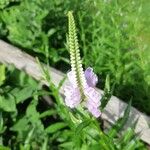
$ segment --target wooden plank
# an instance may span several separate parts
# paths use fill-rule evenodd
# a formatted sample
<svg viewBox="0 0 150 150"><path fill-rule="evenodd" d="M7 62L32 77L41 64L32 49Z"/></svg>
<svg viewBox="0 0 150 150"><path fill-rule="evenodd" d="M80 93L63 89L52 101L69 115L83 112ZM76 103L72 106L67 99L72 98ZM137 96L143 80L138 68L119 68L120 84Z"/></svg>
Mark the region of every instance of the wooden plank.
<svg viewBox="0 0 150 150"><path fill-rule="evenodd" d="M0 62L6 64L11 64L15 65L17 69L23 70L33 77L37 80L39 80L45 84L48 85L48 84L46 81L42 80L42 74L36 61L33 57L23 52L19 49L1 40L0 41ZM150 122L150 117L149 117L144 114L140 112L136 109L132 107L130 115L129 120L126 126L129 127L130 127L134 120L135 121L137 118L138 120L135 131L136 133L140 133L140 138L145 142L149 144L150 144L150 130L149 126ZM118 118L122 116L127 104L117 98L118 97L112 96L106 107L104 112L102 116L102 118L113 124ZM63 79L64 75L63 73L55 69L50 67L49 70L51 77L53 83L57 86L62 79ZM59 93L63 94L63 85ZM98 91L101 93L103 93L102 89ZM68 82L66 79L65 84Z"/></svg>

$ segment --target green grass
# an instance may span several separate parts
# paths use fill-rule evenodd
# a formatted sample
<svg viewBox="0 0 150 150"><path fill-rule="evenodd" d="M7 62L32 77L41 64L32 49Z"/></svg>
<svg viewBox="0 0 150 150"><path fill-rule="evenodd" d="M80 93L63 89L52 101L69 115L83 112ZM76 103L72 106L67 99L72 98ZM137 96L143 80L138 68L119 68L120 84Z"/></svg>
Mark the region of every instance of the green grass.
<svg viewBox="0 0 150 150"><path fill-rule="evenodd" d="M106 3L101 1L101 3L95 1L95 5L91 3L90 8L87 12L84 13L82 12L78 14L80 22L79 26L80 28L81 48L83 51L83 59L85 66L92 66L99 75L101 79L100 87L103 88L104 83L103 82L107 74L109 74L113 85L115 82L115 87L114 94L120 98L127 101L131 99L133 100L133 105L142 111L150 113L150 93L149 95L150 87L150 79L149 72L150 74L149 65L149 44L146 40L141 41L139 40L145 32L143 29L141 32L141 29L146 28L146 24L141 22L141 18L143 19L145 7L144 1L132 3L135 1L127 1L123 3L116 2L118 1L106 2ZM147 16L145 16L145 21L147 21ZM87 23L90 22L90 24Z"/></svg>

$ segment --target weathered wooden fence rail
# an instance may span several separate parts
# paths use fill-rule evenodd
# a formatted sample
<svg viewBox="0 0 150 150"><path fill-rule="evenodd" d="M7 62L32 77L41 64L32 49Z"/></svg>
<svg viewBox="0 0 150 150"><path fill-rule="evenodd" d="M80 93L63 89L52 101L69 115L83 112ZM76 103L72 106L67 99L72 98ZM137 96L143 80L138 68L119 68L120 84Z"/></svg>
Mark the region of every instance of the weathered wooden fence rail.
<svg viewBox="0 0 150 150"><path fill-rule="evenodd" d="M33 77L37 80L41 80L44 84L48 85L49 84L45 81L44 80L42 81L42 74L36 61L35 58L31 57L31 56L23 52L19 49L1 40L0 41L0 62L6 64L12 64L17 68L21 70L23 70L28 74ZM140 112L136 109L132 107L131 109L130 116L128 122L126 126L129 127L138 117L138 121L135 130L136 133L140 133L140 136L141 140L142 140L148 144L150 144L150 126L149 128L150 122L150 117L146 116L146 115ZM104 112L102 116L103 119L109 121L107 122L113 123L122 115L127 105L127 104L117 98L118 97L112 96L106 107ZM50 67L49 70L51 76L52 82L56 85L58 85L61 80L63 79L64 75L64 74L59 71L55 69ZM63 86L60 91L61 94L63 94ZM101 91L100 89L99 92L103 93L102 89ZM67 80L64 82L68 82Z"/></svg>

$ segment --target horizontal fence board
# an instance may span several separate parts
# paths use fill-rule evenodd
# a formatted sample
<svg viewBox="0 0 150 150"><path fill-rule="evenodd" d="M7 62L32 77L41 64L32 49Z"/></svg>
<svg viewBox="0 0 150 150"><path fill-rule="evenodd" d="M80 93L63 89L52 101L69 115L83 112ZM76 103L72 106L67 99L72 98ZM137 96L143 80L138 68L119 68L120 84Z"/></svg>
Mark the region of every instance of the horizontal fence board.
<svg viewBox="0 0 150 150"><path fill-rule="evenodd" d="M39 80L43 83L47 85L48 85L48 83L42 79L42 74L40 69L39 66L36 61L33 57L29 55L17 48L1 40L0 41L0 62L6 64L12 64L17 68L21 70L23 70L28 74L37 80ZM129 119L127 124L126 127L130 127L134 121L136 121L138 118L137 124L135 130L136 133L138 133L141 139L142 140L148 144L150 144L150 127L149 129L150 121L150 117L142 113L133 107L132 106ZM105 110L102 115L102 118L113 124L118 118L122 116L124 111L127 106L127 104L116 97L114 96L113 95L105 108ZM51 78L52 81L57 87L59 83L64 77L64 74L61 72L53 68L49 67L49 71ZM61 90L60 88L60 93L63 94L63 87L65 86L62 86ZM99 89L98 89L100 93L103 93L103 91ZM68 81L66 80L64 84L65 85Z"/></svg>

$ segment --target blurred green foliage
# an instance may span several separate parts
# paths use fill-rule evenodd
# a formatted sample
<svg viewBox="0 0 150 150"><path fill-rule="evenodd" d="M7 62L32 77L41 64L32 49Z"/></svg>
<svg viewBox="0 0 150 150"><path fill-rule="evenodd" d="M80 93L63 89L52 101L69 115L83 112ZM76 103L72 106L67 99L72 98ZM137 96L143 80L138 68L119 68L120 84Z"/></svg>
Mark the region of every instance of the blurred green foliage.
<svg viewBox="0 0 150 150"><path fill-rule="evenodd" d="M94 67L95 71L100 75L102 82L109 73L112 84L115 83L114 94L120 98L127 101L132 98L134 106L150 114L150 79L150 66L149 68L150 61L149 57L150 51L150 43L147 43L147 47L145 41L141 42L140 43L139 38L142 38L140 34L142 28L146 28L145 24L141 22L141 16L145 8L144 1L137 1L131 0L129 1L114 1L98 2L90 6L90 7L87 11L79 14L81 37L84 61L85 66L90 66ZM101 83L103 88L104 83ZM87 23L90 22L90 24Z"/></svg>
<svg viewBox="0 0 150 150"><path fill-rule="evenodd" d="M4 80L5 80L5 66L1 64L0 65L0 85L2 85Z"/></svg>
<svg viewBox="0 0 150 150"><path fill-rule="evenodd" d="M86 1L80 0L63 1L59 0L50 1L44 0L24 0L15 2L7 0L7 6L2 5L6 0L1 0L0 15L0 36L2 39L9 40L11 43L20 47L31 54L39 56L42 61L46 61L45 57L50 59L50 65L51 65L65 71L70 68L68 66L68 58L69 58L66 41L66 35L67 27L66 14L69 10L73 10L76 16L80 44L80 49L82 50L83 62L85 67L92 66L94 70L101 78L99 87L103 89L105 84L104 80L109 73L111 85L115 84L114 94L123 100L128 101L132 98L134 106L150 115L150 66L149 68L150 60L150 41L149 14L150 2L146 0L124 0L120 1L116 0L111 1L107 0L97 0L93 1L89 0Z"/></svg>
<svg viewBox="0 0 150 150"><path fill-rule="evenodd" d="M0 3L0 9L3 9L12 3L16 3L22 1L20 0L1 0Z"/></svg>

